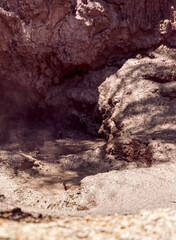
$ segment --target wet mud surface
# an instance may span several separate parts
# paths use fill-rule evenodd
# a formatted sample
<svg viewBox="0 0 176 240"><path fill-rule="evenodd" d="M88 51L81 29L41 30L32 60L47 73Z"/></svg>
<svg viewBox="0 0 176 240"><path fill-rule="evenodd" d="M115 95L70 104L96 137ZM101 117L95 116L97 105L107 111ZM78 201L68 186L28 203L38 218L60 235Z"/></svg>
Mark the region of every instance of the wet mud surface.
<svg viewBox="0 0 176 240"><path fill-rule="evenodd" d="M24 215L21 209L35 212L39 215L46 211L52 210L51 215L53 215L54 211L71 210L71 205L67 210L67 206L63 206L59 204L69 193L77 191L78 196L79 194L80 182L84 177L95 174L102 171L107 171L111 168L106 163L103 157L103 149L106 142L102 139L95 139L80 137L77 139L70 138L58 139L54 138L51 132L47 129L43 129L32 131L21 129L14 129L11 133L11 139L0 145L0 203L1 217L5 215L10 217L16 216L16 210L14 215L13 209L18 209L17 216L23 216ZM27 210L27 208L32 208L31 210Z"/></svg>
<svg viewBox="0 0 176 240"><path fill-rule="evenodd" d="M75 138L68 137L60 138L53 137L53 132L45 128L38 129L32 131L21 128L17 128L10 131L11 137L0 146L0 218L29 222L47 222L62 216L75 216L117 214L134 214L144 209L148 210L163 207L175 208L175 171L176 169L174 161L156 162L150 167L144 164L137 162L129 162L107 157L105 151L107 142L103 139L94 138L84 135L75 134Z"/></svg>

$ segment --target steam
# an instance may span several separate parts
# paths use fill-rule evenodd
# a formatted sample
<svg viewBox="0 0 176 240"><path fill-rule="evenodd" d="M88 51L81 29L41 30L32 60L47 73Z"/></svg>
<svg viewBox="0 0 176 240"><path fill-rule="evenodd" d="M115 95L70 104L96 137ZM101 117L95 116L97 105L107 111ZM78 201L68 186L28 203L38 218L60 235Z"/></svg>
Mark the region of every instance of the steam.
<svg viewBox="0 0 176 240"><path fill-rule="evenodd" d="M22 132L33 125L37 117L37 114L39 114L36 109L37 109L37 103L39 99L39 97L35 92L28 88L12 81L7 80L1 77L0 82L0 143L2 143L7 140L12 140L16 132L17 136L21 131L21 134L23 134Z"/></svg>

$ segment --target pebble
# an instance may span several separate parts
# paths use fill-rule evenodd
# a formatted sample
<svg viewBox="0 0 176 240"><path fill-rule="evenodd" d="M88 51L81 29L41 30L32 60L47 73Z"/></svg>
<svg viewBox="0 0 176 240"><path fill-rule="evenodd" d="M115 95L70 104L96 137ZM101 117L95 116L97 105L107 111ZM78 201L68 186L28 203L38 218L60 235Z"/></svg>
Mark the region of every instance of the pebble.
<svg viewBox="0 0 176 240"><path fill-rule="evenodd" d="M49 240L55 240L59 239L70 240L70 239L77 240L83 239L88 240L156 240L176 240L176 210L166 209L160 209L152 212L144 212L137 215L121 216L100 216L92 217L94 216L80 217L61 217L57 220L46 223L34 223L18 222L0 219L0 239L23 240Z"/></svg>

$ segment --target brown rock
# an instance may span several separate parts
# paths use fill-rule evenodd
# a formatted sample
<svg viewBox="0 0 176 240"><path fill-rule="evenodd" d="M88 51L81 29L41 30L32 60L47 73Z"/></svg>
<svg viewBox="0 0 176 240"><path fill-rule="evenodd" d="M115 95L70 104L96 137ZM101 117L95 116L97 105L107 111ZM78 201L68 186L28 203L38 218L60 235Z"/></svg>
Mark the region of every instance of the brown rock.
<svg viewBox="0 0 176 240"><path fill-rule="evenodd" d="M106 79L99 88L100 96L99 103L101 112L103 116L103 123L101 127L100 132L104 134L108 140L107 153L114 155L118 158L126 159L128 161L135 161L145 159L148 163L154 160L173 160L175 156L176 117L175 116L176 110L175 106L176 102L176 73L175 56L166 55L166 47L164 54L161 46L155 53L155 58L151 59L147 57L139 60L133 59L128 60L118 72ZM172 50L168 50L168 54L171 51L176 52Z"/></svg>
<svg viewBox="0 0 176 240"><path fill-rule="evenodd" d="M140 1L95 1L73 1L53 0L49 2L45 0L35 1L10 1L2 0L0 4L0 16L1 20L0 25L1 32L0 45L0 61L1 75L5 81L12 80L24 85L32 87L43 93L50 86L58 83L69 74L81 70L94 69L104 65L108 60L110 64L116 64L122 59L127 56L130 51L135 51L141 49L147 49L157 45L163 41L174 46L176 44L174 36L175 26L175 5L174 1L168 1L155 0L151 2L147 0Z"/></svg>

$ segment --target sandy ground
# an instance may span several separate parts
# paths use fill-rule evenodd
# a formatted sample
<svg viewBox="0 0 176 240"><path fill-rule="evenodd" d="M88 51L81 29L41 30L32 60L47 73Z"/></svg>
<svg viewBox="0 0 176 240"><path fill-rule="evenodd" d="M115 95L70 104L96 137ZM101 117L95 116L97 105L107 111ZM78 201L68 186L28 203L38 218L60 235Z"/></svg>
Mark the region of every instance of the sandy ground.
<svg viewBox="0 0 176 240"><path fill-rule="evenodd" d="M100 139L86 139L82 138L76 139L67 138L63 139L54 139L44 130L40 130L35 137L33 135L23 138L15 133L11 141L5 144L1 144L0 153L0 206L1 216L11 210L18 207L24 212L36 214L49 215L54 217L62 215L77 215L81 216L89 214L95 215L100 214L104 215L109 214L133 214L137 213L141 210L149 210L157 208L175 208L176 204L176 178L175 174L176 170L175 160L162 163L155 163L151 168L137 163L127 163L123 161L109 160L104 157L104 149L105 141ZM17 215L22 215L21 211L17 211Z"/></svg>

